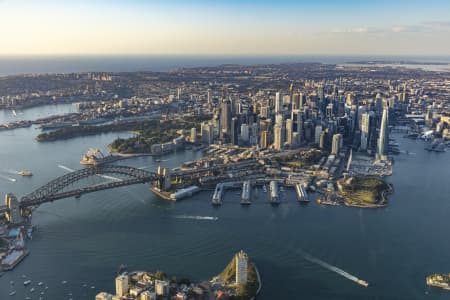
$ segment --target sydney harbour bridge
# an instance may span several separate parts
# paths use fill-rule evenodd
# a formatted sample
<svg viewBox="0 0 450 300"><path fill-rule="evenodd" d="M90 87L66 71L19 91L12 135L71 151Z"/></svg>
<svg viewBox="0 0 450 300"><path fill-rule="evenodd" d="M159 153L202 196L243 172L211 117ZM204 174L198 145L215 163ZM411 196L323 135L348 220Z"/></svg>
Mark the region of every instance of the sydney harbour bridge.
<svg viewBox="0 0 450 300"><path fill-rule="evenodd" d="M114 165L99 165L101 166L88 167L68 173L57 178L38 188L29 194L21 197L19 202L12 193L6 195L15 201L7 201L6 205L0 206L0 213L10 212L15 209L19 211L23 209L40 205L44 203L71 197L79 197L83 194L130 185L151 182L161 187L164 186L164 180L171 180L160 174L128 166ZM110 181L78 187L73 187L75 184L91 177L98 176L110 177L111 175L120 176L120 178L113 177Z"/></svg>

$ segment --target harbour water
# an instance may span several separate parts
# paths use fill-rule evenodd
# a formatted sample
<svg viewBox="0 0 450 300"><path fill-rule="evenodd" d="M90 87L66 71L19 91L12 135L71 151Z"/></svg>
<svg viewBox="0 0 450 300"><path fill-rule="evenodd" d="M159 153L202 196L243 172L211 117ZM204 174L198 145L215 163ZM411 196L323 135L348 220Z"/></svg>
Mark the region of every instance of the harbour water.
<svg viewBox="0 0 450 300"><path fill-rule="evenodd" d="M394 175L387 179L395 185L395 191L387 208L374 210L340 207L321 207L312 201L306 205L298 204L294 189L283 192L283 203L273 208L267 201L267 196L261 189L255 195L251 205L244 207L240 205L240 196L235 192L225 193L222 207L212 207L210 192L202 192L191 198L174 203L160 200L149 191L147 185L138 185L84 195L79 199L65 199L42 205L33 215L33 224L37 227L29 244L30 254L16 269L0 277L0 299L9 299L10 281L14 281L15 298L24 300L33 286L36 290L31 299L37 298L43 288L36 284L41 281L48 287L43 299L92 299L100 291L114 291L114 277L120 264L125 264L132 270L161 270L179 277L189 276L194 280L207 279L220 272L235 252L242 248L256 261L264 284L258 299L397 299L448 299L448 292L430 288L425 285L425 275L450 271L450 241L447 237L450 202L448 198L450 192L449 177L450 153L426 152L422 141L397 138L400 148L414 154L401 154L395 157ZM10 131L0 132L0 184L1 198L7 192L23 195L72 169L78 169L81 155L90 147L105 149L110 141L121 134L114 133L48 143L37 143L33 138L40 132L32 127ZM368 282L367 288L304 258L301 253L308 253L322 261ZM186 151L165 156L161 162L164 166L173 167L184 161L195 159L201 154ZM142 157L119 162L123 164L156 170L157 164L152 157ZM40 107L23 112L30 116L36 116L54 108ZM31 170L35 176L27 178L14 175L12 170ZM62 112L71 110L73 106L68 105L57 108ZM24 288L22 275L33 282ZM8 112L0 112L1 123ZM15 182L2 177L14 178Z"/></svg>

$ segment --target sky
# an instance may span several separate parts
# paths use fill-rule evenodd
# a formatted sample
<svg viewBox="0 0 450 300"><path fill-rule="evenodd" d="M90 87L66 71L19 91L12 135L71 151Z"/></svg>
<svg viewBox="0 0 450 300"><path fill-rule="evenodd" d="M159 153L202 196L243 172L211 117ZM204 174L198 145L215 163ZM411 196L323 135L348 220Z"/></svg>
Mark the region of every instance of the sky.
<svg viewBox="0 0 450 300"><path fill-rule="evenodd" d="M0 55L242 55L401 55L450 56L450 0L405 0L316 0L312 1L300 0L194 0L188 1L172 0L0 0Z"/></svg>

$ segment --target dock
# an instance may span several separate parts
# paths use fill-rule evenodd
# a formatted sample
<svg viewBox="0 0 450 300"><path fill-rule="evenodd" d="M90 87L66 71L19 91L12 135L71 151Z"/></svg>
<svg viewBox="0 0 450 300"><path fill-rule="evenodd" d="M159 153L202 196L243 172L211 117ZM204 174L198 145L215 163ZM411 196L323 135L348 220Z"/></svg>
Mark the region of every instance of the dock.
<svg viewBox="0 0 450 300"><path fill-rule="evenodd" d="M247 180L246 182L245 180L242 186L241 204L244 205L250 205L251 203L251 192L252 188L250 180Z"/></svg>
<svg viewBox="0 0 450 300"><path fill-rule="evenodd" d="M223 183L218 183L216 186L212 199L212 204L215 205L221 205L222 203L223 194L224 190L224 186Z"/></svg>
<svg viewBox="0 0 450 300"><path fill-rule="evenodd" d="M280 204L280 193L277 181L271 180L269 186L270 192L269 196L270 198L269 200L271 204L276 205Z"/></svg>
<svg viewBox="0 0 450 300"><path fill-rule="evenodd" d="M302 184L297 184L296 183L295 188L297 195L299 203L300 202L304 202L306 203L310 201L307 194L306 190Z"/></svg>

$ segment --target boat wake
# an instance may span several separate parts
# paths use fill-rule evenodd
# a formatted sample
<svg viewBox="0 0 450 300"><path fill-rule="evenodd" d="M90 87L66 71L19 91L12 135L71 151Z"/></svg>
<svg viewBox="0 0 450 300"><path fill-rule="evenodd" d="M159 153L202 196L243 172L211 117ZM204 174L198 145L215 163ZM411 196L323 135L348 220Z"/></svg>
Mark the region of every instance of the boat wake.
<svg viewBox="0 0 450 300"><path fill-rule="evenodd" d="M59 164L58 167L65 170L71 172L73 172L76 171L66 166Z"/></svg>
<svg viewBox="0 0 450 300"><path fill-rule="evenodd" d="M121 181L123 180L119 178L106 175L96 175L98 176L105 179L116 181Z"/></svg>
<svg viewBox="0 0 450 300"><path fill-rule="evenodd" d="M9 174L12 175L17 175L19 171L17 170L9 169L5 169L4 171Z"/></svg>
<svg viewBox="0 0 450 300"><path fill-rule="evenodd" d="M104 175L96 175L98 176L105 179L116 181L122 181L122 179L115 177ZM74 172L75 170L63 165L59 164L58 167L65 170L70 172Z"/></svg>
<svg viewBox="0 0 450 300"><path fill-rule="evenodd" d="M16 179L14 178L9 177L2 175L0 175L0 178L6 180L7 180L11 182L16 182Z"/></svg>
<svg viewBox="0 0 450 300"><path fill-rule="evenodd" d="M308 261L318 265L322 267L338 274L360 285L367 287L368 283L365 281L360 279L353 275L352 275L345 271L335 266L329 264L317 258L316 258L309 254L303 251L300 251L304 259Z"/></svg>
<svg viewBox="0 0 450 300"><path fill-rule="evenodd" d="M175 216L175 218L180 219L186 219L199 220L216 221L218 220L218 217L206 216L200 216L182 215L177 215L179 216Z"/></svg>

